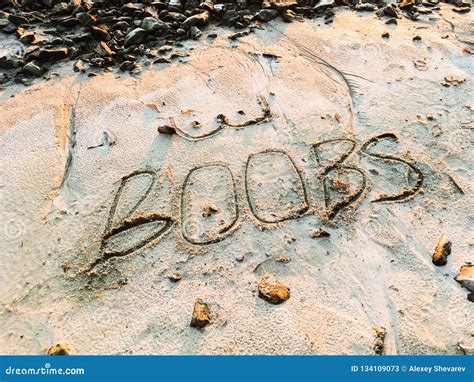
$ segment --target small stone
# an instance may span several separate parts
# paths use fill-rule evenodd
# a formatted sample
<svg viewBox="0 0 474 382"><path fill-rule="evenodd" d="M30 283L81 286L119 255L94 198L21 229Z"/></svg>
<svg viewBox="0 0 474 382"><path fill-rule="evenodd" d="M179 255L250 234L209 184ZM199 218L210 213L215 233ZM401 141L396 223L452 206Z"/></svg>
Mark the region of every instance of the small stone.
<svg viewBox="0 0 474 382"><path fill-rule="evenodd" d="M92 26L91 29L93 35L96 40L101 41L106 41L110 40L111 37L109 33L103 28L98 27L96 26Z"/></svg>
<svg viewBox="0 0 474 382"><path fill-rule="evenodd" d="M386 329L382 327L373 327L372 330L373 328L375 334L375 338L373 350L376 355L383 355L384 351L384 349L385 343L384 345L386 334Z"/></svg>
<svg viewBox="0 0 474 382"><path fill-rule="evenodd" d="M182 26L185 28L188 28L192 26L201 27L206 25L209 21L209 12L206 11L189 17L183 22Z"/></svg>
<svg viewBox="0 0 474 382"><path fill-rule="evenodd" d="M323 229L318 229L318 230L311 233L311 238L317 238L330 237L330 233L326 231Z"/></svg>
<svg viewBox="0 0 474 382"><path fill-rule="evenodd" d="M173 273L168 276L169 280L175 283L181 280L182 279L182 275L178 273L175 272Z"/></svg>
<svg viewBox="0 0 474 382"><path fill-rule="evenodd" d="M202 34L198 27L194 26L193 25L190 29L190 32L192 39L197 40L201 37Z"/></svg>
<svg viewBox="0 0 474 382"><path fill-rule="evenodd" d="M382 34L382 38L389 38L390 36L389 32L385 32Z"/></svg>
<svg viewBox="0 0 474 382"><path fill-rule="evenodd" d="M378 11L377 10L377 15L382 16L382 15L387 16L392 18L396 18L398 19L402 18L401 12L393 3L382 8Z"/></svg>
<svg viewBox="0 0 474 382"><path fill-rule="evenodd" d="M149 58L155 58L158 54L158 53L157 49L148 49L145 51L145 55Z"/></svg>
<svg viewBox="0 0 474 382"><path fill-rule="evenodd" d="M122 62L119 68L123 71L130 71L134 69L135 63L135 62L127 60L123 62Z"/></svg>
<svg viewBox="0 0 474 382"><path fill-rule="evenodd" d="M168 59L164 57L161 57L152 62L155 64L168 64L172 62Z"/></svg>
<svg viewBox="0 0 474 382"><path fill-rule="evenodd" d="M283 255L279 255L276 259L277 262L282 263L289 263L291 260L292 259L288 256Z"/></svg>
<svg viewBox="0 0 474 382"><path fill-rule="evenodd" d="M73 67L74 71L76 72L85 73L85 67L83 61L79 59L79 60L76 61Z"/></svg>
<svg viewBox="0 0 474 382"><path fill-rule="evenodd" d="M51 346L46 352L47 355L50 356L67 355L70 355L71 352L69 347L67 345L61 344L58 344Z"/></svg>
<svg viewBox="0 0 474 382"><path fill-rule="evenodd" d="M395 18L392 18L388 19L385 23L385 24L390 25L390 24L397 25L398 23L397 19Z"/></svg>
<svg viewBox="0 0 474 382"><path fill-rule="evenodd" d="M34 61L32 61L28 63L22 68L22 70L25 74L38 77L42 75L44 71L42 67L40 66L38 62Z"/></svg>
<svg viewBox="0 0 474 382"><path fill-rule="evenodd" d="M44 48L46 49L39 49L39 50L32 53L33 56L37 56L37 58L41 61L54 61L61 60L67 58L68 54L68 52L67 48L48 49Z"/></svg>
<svg viewBox="0 0 474 382"><path fill-rule="evenodd" d="M163 125L158 127L158 131L160 134L171 135L176 134L176 130L175 127L170 124L171 125Z"/></svg>
<svg viewBox="0 0 474 382"><path fill-rule="evenodd" d="M7 18L9 21L16 25L21 25L28 24L29 22L29 21L26 17L19 15L13 14L9 14Z"/></svg>
<svg viewBox="0 0 474 382"><path fill-rule="evenodd" d="M129 26L129 23L126 21L120 21L112 25L112 29L115 30L125 31Z"/></svg>
<svg viewBox="0 0 474 382"><path fill-rule="evenodd" d="M470 6L465 6L463 7L456 7L452 8L452 11L458 13L460 13L461 14L470 12Z"/></svg>
<svg viewBox="0 0 474 382"><path fill-rule="evenodd" d="M153 17L147 17L145 18L144 18L142 23L142 27L146 32L153 33L160 31L164 31L169 29L169 28L168 24L164 22Z"/></svg>
<svg viewBox="0 0 474 382"><path fill-rule="evenodd" d="M258 296L272 304L280 304L286 301L290 298L290 289L286 286L276 280L274 276L266 275L260 279L258 286L259 294Z"/></svg>
<svg viewBox="0 0 474 382"><path fill-rule="evenodd" d="M474 292L474 265L468 264L470 265L465 265L460 268L460 270L459 274L455 277L455 281L456 281L462 286L472 292Z"/></svg>
<svg viewBox="0 0 474 382"><path fill-rule="evenodd" d="M125 36L124 44L125 48L141 43L145 39L146 35L146 31L144 29L140 28L136 28L130 32Z"/></svg>
<svg viewBox="0 0 474 382"><path fill-rule="evenodd" d="M446 265L447 261L447 257L451 254L451 243L446 236L442 236L442 237L438 243L438 244L432 257L432 261L434 265L439 266L441 266Z"/></svg>
<svg viewBox="0 0 474 382"><path fill-rule="evenodd" d="M414 36L412 40L415 41L421 41L422 37L421 39L421 36L417 35L415 36Z"/></svg>
<svg viewBox="0 0 474 382"><path fill-rule="evenodd" d="M209 217L213 214L219 211L218 210L215 206L214 206L207 204L205 204L202 208L202 216L205 217Z"/></svg>
<svg viewBox="0 0 474 382"><path fill-rule="evenodd" d="M92 25L95 21L93 17L89 14L85 12L81 12L76 14L76 18L79 23L83 26L87 27Z"/></svg>
<svg viewBox="0 0 474 382"><path fill-rule="evenodd" d="M278 16L278 11L274 9L263 9L258 12L258 14L257 12L253 18L254 20L262 22L268 22L274 19Z"/></svg>
<svg viewBox="0 0 474 382"><path fill-rule="evenodd" d="M163 54L164 54L172 50L174 48L170 45L164 45L159 48L158 49L158 53Z"/></svg>
<svg viewBox="0 0 474 382"><path fill-rule="evenodd" d="M245 257L244 255L240 255L236 257L236 261L240 262L244 262L242 261L246 258Z"/></svg>
<svg viewBox="0 0 474 382"><path fill-rule="evenodd" d="M210 312L208 305L202 299L198 298L195 302L194 307L193 314L190 326L196 328L203 328L211 323Z"/></svg>
<svg viewBox="0 0 474 382"><path fill-rule="evenodd" d="M20 38L20 40L23 44L28 45L33 44L37 41L37 37L35 33L24 33Z"/></svg>
<svg viewBox="0 0 474 382"><path fill-rule="evenodd" d="M375 8L375 5L368 3L360 3L355 6L356 11L365 12L374 12Z"/></svg>

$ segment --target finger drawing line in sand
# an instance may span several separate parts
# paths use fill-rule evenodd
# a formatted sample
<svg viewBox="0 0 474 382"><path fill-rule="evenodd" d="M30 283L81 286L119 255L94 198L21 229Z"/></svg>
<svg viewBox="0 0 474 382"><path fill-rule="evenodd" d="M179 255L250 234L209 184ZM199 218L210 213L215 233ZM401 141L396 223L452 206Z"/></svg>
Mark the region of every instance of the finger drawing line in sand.
<svg viewBox="0 0 474 382"><path fill-rule="evenodd" d="M114 257L121 257L136 251L147 244L152 242L160 237L171 228L174 223L173 219L167 213L156 212L133 215L148 196L157 182L157 176L155 172L150 170L134 172L122 178L118 189L113 200L107 220L106 226L101 243L101 256L94 261L88 268L90 270L99 264L104 262ZM149 178L149 184L138 198L136 202L131 205L119 222L115 224L116 216L122 200L125 188L138 178ZM133 239L135 235L137 240Z"/></svg>
<svg viewBox="0 0 474 382"><path fill-rule="evenodd" d="M398 143L398 137L392 133L385 133L370 139L361 146L361 153L386 161L402 163L409 167L416 175L417 179L415 184L412 188L404 189L398 193L390 195L382 194L371 202L379 202L392 201L403 202L417 194L421 188L424 180L424 175L419 169L412 164L402 159L388 155L377 153L369 152L370 147L376 144L383 139L388 139L397 143Z"/></svg>
<svg viewBox="0 0 474 382"><path fill-rule="evenodd" d="M319 148L324 145L338 143L350 143L350 148L339 156L340 157L332 161L329 165L325 167L321 176L323 188L325 205L327 210L327 217L331 220L335 218L337 214L345 208L354 203L362 196L364 191L366 188L366 176L362 170L354 166L344 165L344 162L351 156L354 151L356 146L356 141L349 139L333 139L320 142L312 146L313 152L316 158L318 165L322 165L322 161L320 155ZM348 171L357 173L361 178L361 186L354 192L342 200L335 203L334 206L330 207L330 189L328 176L331 172L341 171L344 172Z"/></svg>
<svg viewBox="0 0 474 382"><path fill-rule="evenodd" d="M89 270L111 258L125 256L161 239L176 223L181 224L182 238L192 245L207 245L222 241L233 234L239 227L240 211L242 207L248 208L255 224L276 224L289 220L298 219L316 212L318 206L309 203L308 188L300 171L291 156L283 150L268 149L249 155L243 170L246 206L241 206L233 173L227 164L217 162L194 167L187 174L182 184L179 217L161 211L137 213L139 208L157 185L157 173L152 170L136 171L123 178L112 202L101 244L101 256L90 265ZM365 173L362 169L347 163L356 151L357 143L353 139L342 138L323 141L311 145L311 150L316 159L315 164L320 169L314 173L322 182L326 218L332 220L343 210L360 201L366 193L367 181ZM412 164L400 158L369 151L370 147L385 138L398 143L398 138L392 133L387 133L368 139L357 152L383 161L403 163L416 173L418 178L415 186L392 195L380 196L372 202L403 202L414 196L423 185L423 173ZM356 182L356 187L351 193L349 184L338 178L330 184L332 174L351 174L356 176L348 182L352 185ZM333 193L346 195L341 198L332 197ZM329 154L332 159L324 160L324 153ZM345 147L338 154L336 148ZM139 192L133 192L133 185Z"/></svg>
<svg viewBox="0 0 474 382"><path fill-rule="evenodd" d="M261 108L262 114L256 118L250 119L244 122L238 123L231 122L229 118L223 114L219 114L216 118L219 123L220 123L218 127L210 132L199 136L195 136L191 135L186 132L181 128L177 126L173 117L169 117L169 124L172 129L175 130L177 135L186 140L191 141L199 141L211 138L222 132L227 126L238 129L253 125L256 125L270 120L272 115L271 110L266 99L262 96L257 96L257 103Z"/></svg>
<svg viewBox="0 0 474 382"><path fill-rule="evenodd" d="M309 206L306 187L300 172L297 168L292 158L285 151L269 149L249 156L245 168L245 181L246 197L251 211L254 217L262 223L275 223L298 218L308 211ZM266 169L266 175L259 178L256 170L259 166L261 171ZM276 192L268 185L276 182L278 186ZM276 164L280 168L276 171L271 165ZM286 195L289 200L284 200Z"/></svg>
<svg viewBox="0 0 474 382"><path fill-rule="evenodd" d="M239 211L235 180L230 168L226 164L218 163L214 163L196 167L188 173L183 185L181 199L182 232L183 238L192 244L201 245L216 243L223 240L234 232L237 228L236 224L239 217ZM201 227L205 228L201 233Z"/></svg>

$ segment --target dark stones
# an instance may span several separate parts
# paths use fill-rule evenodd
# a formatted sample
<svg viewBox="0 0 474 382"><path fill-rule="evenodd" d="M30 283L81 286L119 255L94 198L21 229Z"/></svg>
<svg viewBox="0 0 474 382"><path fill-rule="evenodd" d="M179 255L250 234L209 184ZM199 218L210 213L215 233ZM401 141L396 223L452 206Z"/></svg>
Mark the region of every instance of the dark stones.
<svg viewBox="0 0 474 382"><path fill-rule="evenodd" d="M25 17L20 15L14 14L9 14L7 18L9 21L18 26L21 25L28 24L29 22L28 18Z"/></svg>
<svg viewBox="0 0 474 382"><path fill-rule="evenodd" d="M95 22L94 18L88 13L84 12L82 12L77 14L76 13L76 18L79 23L83 26L87 27L93 25Z"/></svg>
<svg viewBox="0 0 474 382"><path fill-rule="evenodd" d="M143 19L142 26L142 30L143 28L146 32L153 33L168 30L169 28L168 24L160 20L153 17L147 17Z"/></svg>
<svg viewBox="0 0 474 382"><path fill-rule="evenodd" d="M144 29L140 28L135 28L135 29L128 33L125 37L124 44L125 48L138 44L144 41L144 40L146 36L146 32Z"/></svg>
<svg viewBox="0 0 474 382"><path fill-rule="evenodd" d="M253 18L253 19L261 22L266 22L270 21L274 19L278 16L278 14L277 10L271 9L261 9Z"/></svg>
<svg viewBox="0 0 474 382"><path fill-rule="evenodd" d="M401 12L395 5L391 4L380 9L377 13L378 16L387 16L393 18L400 19L402 16Z"/></svg>
<svg viewBox="0 0 474 382"><path fill-rule="evenodd" d="M32 61L28 63L22 68L22 72L27 75L34 76L38 77L42 75L44 71L43 69L38 62L34 61Z"/></svg>
<svg viewBox="0 0 474 382"><path fill-rule="evenodd" d="M110 40L111 37L107 30L103 28L95 26L92 26L91 29L93 35L96 40L101 41L106 41Z"/></svg>
<svg viewBox="0 0 474 382"><path fill-rule="evenodd" d="M192 26L201 27L206 25L209 21L209 14L206 10L205 12L188 17L182 24L184 28L188 28Z"/></svg>

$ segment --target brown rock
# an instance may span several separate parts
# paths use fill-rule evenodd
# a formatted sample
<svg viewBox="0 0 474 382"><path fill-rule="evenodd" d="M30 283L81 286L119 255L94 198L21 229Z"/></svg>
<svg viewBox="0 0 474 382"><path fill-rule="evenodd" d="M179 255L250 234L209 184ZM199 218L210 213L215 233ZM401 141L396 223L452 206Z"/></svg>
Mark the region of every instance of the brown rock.
<svg viewBox="0 0 474 382"><path fill-rule="evenodd" d="M273 304L280 304L286 301L290 298L290 289L283 284L277 281L274 277L269 275L265 275L260 279L258 287L259 291L259 297L260 297Z"/></svg>
<svg viewBox="0 0 474 382"><path fill-rule="evenodd" d="M63 355L70 355L71 352L69 347L67 345L63 344L58 344L51 346L46 352L46 354L50 356Z"/></svg>
<svg viewBox="0 0 474 382"><path fill-rule="evenodd" d="M318 229L318 230L311 233L311 238L317 238L330 237L330 233L326 231L323 229Z"/></svg>
<svg viewBox="0 0 474 382"><path fill-rule="evenodd" d="M181 280L182 279L182 275L178 273L175 272L173 273L168 276L169 280L175 283Z"/></svg>
<svg viewBox="0 0 474 382"><path fill-rule="evenodd" d="M474 265L468 264L470 265L465 265L461 267L459 274L455 277L455 280L465 288L472 292L474 292Z"/></svg>
<svg viewBox="0 0 474 382"><path fill-rule="evenodd" d="M193 314L192 319L190 325L192 327L198 328L202 328L210 324L211 324L210 311L208 306L202 299L198 298L195 302Z"/></svg>
<svg viewBox="0 0 474 382"><path fill-rule="evenodd" d="M451 253L451 243L446 236L443 236L438 243L432 258L432 261L434 265L441 266L445 265L447 262L447 258Z"/></svg>
<svg viewBox="0 0 474 382"><path fill-rule="evenodd" d="M383 355L384 351L384 348L385 344L384 344L386 333L386 329L382 327L373 327L373 329L375 333L375 338L373 350L376 355Z"/></svg>

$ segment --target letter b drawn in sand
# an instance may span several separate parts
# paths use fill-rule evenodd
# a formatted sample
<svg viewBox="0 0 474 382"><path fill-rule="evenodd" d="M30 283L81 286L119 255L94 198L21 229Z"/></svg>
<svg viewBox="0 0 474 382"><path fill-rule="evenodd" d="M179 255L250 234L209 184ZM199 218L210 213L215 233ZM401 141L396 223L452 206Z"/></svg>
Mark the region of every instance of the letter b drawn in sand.
<svg viewBox="0 0 474 382"><path fill-rule="evenodd" d="M251 154L247 161L245 171L245 180L246 194L251 212L255 218L264 223L275 223L299 217L309 210L309 206L306 189L301 175L295 164L289 155L283 151L275 150L267 150L256 154Z"/></svg>
<svg viewBox="0 0 474 382"><path fill-rule="evenodd" d="M234 176L226 164L214 163L192 169L188 174L184 182L181 201L182 231L184 239L193 244L200 245L215 243L221 241L234 232L237 227L236 223L239 216Z"/></svg>
<svg viewBox="0 0 474 382"><path fill-rule="evenodd" d="M312 148L318 165L324 166L320 177L322 180L325 206L327 210L327 216L330 220L334 219L339 212L350 205L354 203L362 196L366 186L366 178L364 172L357 167L344 164L354 152L356 146L356 142L350 139L336 139L328 140L313 144ZM358 184L354 190L352 189L354 184Z"/></svg>
<svg viewBox="0 0 474 382"><path fill-rule="evenodd" d="M156 173L150 170L134 172L122 178L117 192L114 197L101 243L101 256L94 261L89 268L90 269L107 260L114 257L121 257L131 253L158 239L172 227L173 221L171 217L164 213L155 211L149 212L137 213L138 209L146 199L157 182L157 177Z"/></svg>

